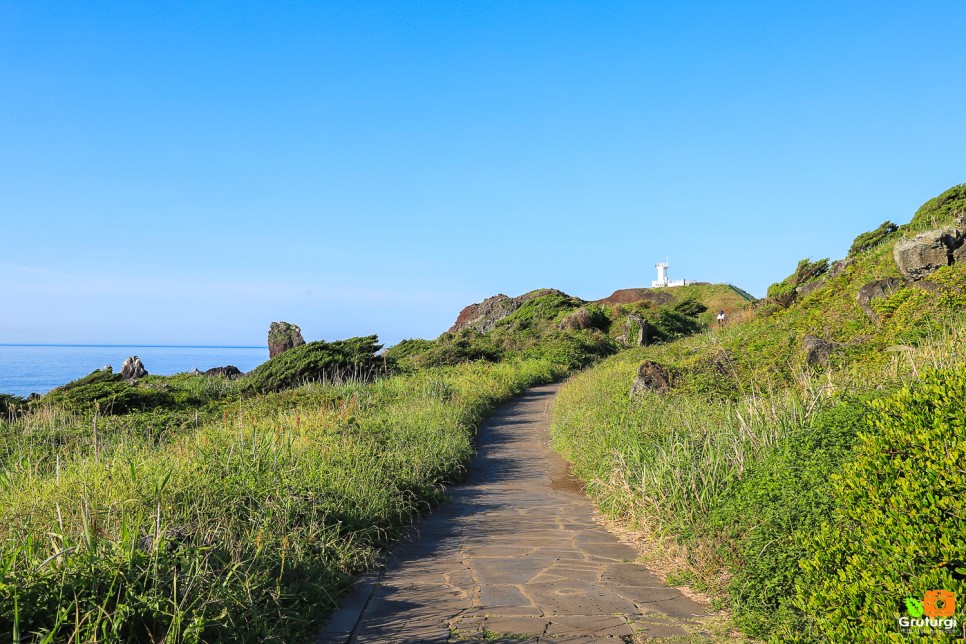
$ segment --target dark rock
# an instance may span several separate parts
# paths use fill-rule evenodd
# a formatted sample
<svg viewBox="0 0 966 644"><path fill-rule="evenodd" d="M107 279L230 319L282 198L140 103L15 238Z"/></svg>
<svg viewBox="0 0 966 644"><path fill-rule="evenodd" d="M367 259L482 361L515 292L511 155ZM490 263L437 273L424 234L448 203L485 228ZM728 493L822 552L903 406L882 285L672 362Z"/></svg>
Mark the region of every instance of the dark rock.
<svg viewBox="0 0 966 644"><path fill-rule="evenodd" d="M957 264L966 261L966 243L963 243L957 248L953 251L951 256L953 263Z"/></svg>
<svg viewBox="0 0 966 644"><path fill-rule="evenodd" d="M226 365L228 366L217 367L206 370L202 375L209 376L222 376L232 380L237 379L244 376L244 372L232 365Z"/></svg>
<svg viewBox="0 0 966 644"><path fill-rule="evenodd" d="M202 373L198 368L194 368L192 372L191 371L191 375L196 376L202 375Z"/></svg>
<svg viewBox="0 0 966 644"><path fill-rule="evenodd" d="M901 289L905 283L896 278L886 278L869 283L863 286L859 289L856 297L856 301L858 305L866 314L872 322L877 323L879 318L876 313L872 308L870 304L872 299L886 297Z"/></svg>
<svg viewBox="0 0 966 644"><path fill-rule="evenodd" d="M487 332L493 329L499 321L507 317L521 306L520 298L511 298L503 294L498 294L479 303L469 305L462 310L453 326L449 329L449 333L454 333L463 328L471 328L483 333Z"/></svg>
<svg viewBox="0 0 966 644"><path fill-rule="evenodd" d="M855 260L851 258L847 258L832 263L827 275L829 279L837 277L841 274L848 268L853 265Z"/></svg>
<svg viewBox="0 0 966 644"><path fill-rule="evenodd" d="M962 252L958 252L964 244L964 231L952 228L932 230L921 233L910 239L899 239L894 248L893 255L900 272L907 281L917 281L926 277L940 268L953 264L957 256L962 256Z"/></svg>
<svg viewBox="0 0 966 644"><path fill-rule="evenodd" d="M812 335L806 335L803 339L802 345L806 352L806 364L813 366L828 366L829 357L833 351L843 345L838 343L825 340Z"/></svg>
<svg viewBox="0 0 966 644"><path fill-rule="evenodd" d="M126 380L136 380L149 374L138 356L127 357L122 366L121 373L121 379Z"/></svg>
<svg viewBox="0 0 966 644"><path fill-rule="evenodd" d="M804 297L812 293L825 285L825 278L823 277L805 284L796 288L796 291L799 297Z"/></svg>
<svg viewBox="0 0 966 644"><path fill-rule="evenodd" d="M268 338L269 355L270 359L290 349L300 346L305 345L305 341L298 326L285 322L271 322Z"/></svg>
<svg viewBox="0 0 966 644"><path fill-rule="evenodd" d="M665 392L670 389L670 380L667 371L660 365L652 361L646 361L639 366L638 372L631 389L631 395L639 394L645 391L654 391Z"/></svg>

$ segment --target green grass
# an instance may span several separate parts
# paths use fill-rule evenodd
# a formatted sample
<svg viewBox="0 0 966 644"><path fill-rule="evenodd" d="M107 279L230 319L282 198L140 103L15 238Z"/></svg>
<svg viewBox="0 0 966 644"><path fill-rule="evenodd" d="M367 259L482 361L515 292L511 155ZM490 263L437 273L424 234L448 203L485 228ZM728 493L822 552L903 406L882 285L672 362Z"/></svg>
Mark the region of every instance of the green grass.
<svg viewBox="0 0 966 644"><path fill-rule="evenodd" d="M942 400L962 399L945 393L961 385L966 335L966 265L942 268L930 277L928 288L904 287L891 297L873 302L880 321L871 322L855 303L856 290L872 280L899 276L891 254L898 233L856 251L853 264L806 297L781 304L762 302L754 312L734 316L727 327L662 345L623 352L572 378L557 395L551 437L604 513L645 534L670 577L706 591L730 608L736 624L748 635L774 641L880 641L900 613L889 593L920 595L928 583L963 592L961 581L938 575L934 559L966 555L966 532L958 522L963 515L960 474L963 434L960 420ZM948 226L966 204L961 186L926 204L900 235L924 230L922 221ZM646 359L660 363L671 373L671 392L630 396L630 387L639 364ZM808 333L839 343L827 368L807 366L801 340ZM893 515L866 521L885 500L908 488L920 496L900 496L906 523ZM941 437L944 448L932 459L918 460L913 456ZM918 394L895 393L931 373L935 374ZM901 460L882 458L882 454L904 454ZM856 547L873 539L879 548ZM795 274L814 265L800 262ZM914 555L911 549L943 554Z"/></svg>
<svg viewBox="0 0 966 644"><path fill-rule="evenodd" d="M105 418L89 411L40 406L16 421L0 423L0 631L34 641L288 641L309 640L355 574L372 565L381 550L403 527L445 497L445 485L459 479L472 450L473 430L497 403L531 386L561 376L564 368L536 360L497 364L469 364L369 382L350 381L242 398L234 394L213 400L197 422L171 425L161 432L144 430L148 411Z"/></svg>

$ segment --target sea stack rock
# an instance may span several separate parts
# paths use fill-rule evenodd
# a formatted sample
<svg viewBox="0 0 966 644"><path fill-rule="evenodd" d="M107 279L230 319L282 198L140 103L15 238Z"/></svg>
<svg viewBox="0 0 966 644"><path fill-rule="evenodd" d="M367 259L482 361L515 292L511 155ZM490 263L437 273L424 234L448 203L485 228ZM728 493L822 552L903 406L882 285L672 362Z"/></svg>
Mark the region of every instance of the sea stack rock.
<svg viewBox="0 0 966 644"><path fill-rule="evenodd" d="M121 378L125 380L136 380L149 374L138 356L127 357L122 366L121 373Z"/></svg>
<svg viewBox="0 0 966 644"><path fill-rule="evenodd" d="M292 348L304 345L305 341L298 326L285 322L271 322L268 338L269 357L272 358Z"/></svg>

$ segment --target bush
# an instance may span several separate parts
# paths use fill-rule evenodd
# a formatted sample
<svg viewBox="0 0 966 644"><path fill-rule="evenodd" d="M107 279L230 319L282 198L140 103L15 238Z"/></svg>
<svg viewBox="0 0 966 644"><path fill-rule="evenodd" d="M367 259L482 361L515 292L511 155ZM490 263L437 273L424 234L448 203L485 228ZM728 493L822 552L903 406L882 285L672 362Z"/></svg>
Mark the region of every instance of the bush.
<svg viewBox="0 0 966 644"><path fill-rule="evenodd" d="M122 380L120 374L115 374L110 370L97 370L81 378L53 390L34 403L57 405L68 409L85 412L97 410L102 414L121 414L137 410L147 410L162 406L172 405L174 401L170 393L161 385L156 384L138 383Z"/></svg>
<svg viewBox="0 0 966 644"><path fill-rule="evenodd" d="M962 184L953 187L925 203L918 209L909 225L910 232L917 232L955 223L956 218L966 215L966 184Z"/></svg>
<svg viewBox="0 0 966 644"><path fill-rule="evenodd" d="M728 566L734 572L728 587L736 622L744 632L754 637L793 633L801 627L803 617L792 604L795 584L800 575L799 559L807 555L799 535L812 532L830 518L834 505L829 477L840 468L842 462L850 453L853 442L867 412L867 406L859 402L843 402L815 415L806 427L791 435L762 461L752 464L739 481L728 489L720 505L710 514L708 526L735 548Z"/></svg>
<svg viewBox="0 0 966 644"><path fill-rule="evenodd" d="M963 468L966 448L962 402L966 397L966 368L953 371L928 373L917 386L905 388L889 398L873 402L870 420L873 431L860 435L853 458L833 480L834 516L808 542L810 554L802 563L803 576L797 586L796 605L813 623L803 638L821 637L830 641L880 641L898 634L897 618L906 612L904 601L908 597L922 599L926 590L946 589L962 597L966 594L966 564L962 563L966 549L966 472ZM956 617L962 625L966 614L960 603Z"/></svg>
<svg viewBox="0 0 966 644"><path fill-rule="evenodd" d="M767 297L779 305L787 308L795 299L797 294L794 285L786 281L771 284L767 290Z"/></svg>
<svg viewBox="0 0 966 644"><path fill-rule="evenodd" d="M388 366L388 361L376 355L381 348L376 335L372 335L333 342L317 341L287 350L254 369L245 379L244 388L260 392L271 392L294 387L313 381L334 380L349 378L368 379Z"/></svg>
<svg viewBox="0 0 966 644"><path fill-rule="evenodd" d="M848 252L848 256L852 257L860 253L870 249L882 243L898 230L898 226L890 221L885 221L875 230L862 233L855 238Z"/></svg>

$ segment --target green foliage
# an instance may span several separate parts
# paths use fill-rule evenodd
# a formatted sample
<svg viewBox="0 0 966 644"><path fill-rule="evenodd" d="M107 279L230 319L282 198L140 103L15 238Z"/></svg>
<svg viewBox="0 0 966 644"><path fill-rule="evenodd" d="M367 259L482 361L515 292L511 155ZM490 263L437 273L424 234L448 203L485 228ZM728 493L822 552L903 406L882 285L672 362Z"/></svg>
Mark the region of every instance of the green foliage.
<svg viewBox="0 0 966 644"><path fill-rule="evenodd" d="M795 271L788 279L795 287L801 286L816 279L820 276L828 271L830 259L826 258L812 262L807 258L799 261Z"/></svg>
<svg viewBox="0 0 966 644"><path fill-rule="evenodd" d="M316 341L285 351L254 369L244 380L244 388L251 391L270 392L299 386L310 382L339 380L347 378L368 379L387 367L387 361L376 354L382 347L374 335L332 342Z"/></svg>
<svg viewBox="0 0 966 644"><path fill-rule="evenodd" d="M115 374L109 370L98 370L50 392L34 404L55 405L84 412L96 410L105 415L125 413L136 410L146 410L174 404L174 398L165 388L149 381L135 383L121 379L120 374Z"/></svg>
<svg viewBox="0 0 966 644"><path fill-rule="evenodd" d="M9 394L0 394L0 418L9 417L14 416L27 407L27 400L22 397Z"/></svg>
<svg viewBox="0 0 966 644"><path fill-rule="evenodd" d="M922 381L872 405L871 431L860 436L853 458L833 480L833 493L836 504L834 518L817 531L808 544L811 554L803 562L803 574L796 597L797 606L813 621L814 634L832 641L880 641L897 633L897 617L904 612L902 602L907 597L920 598L929 589L947 589L962 597L966 592L964 555L966 551L966 485L966 434L961 404L966 398L966 367L924 375ZM966 613L960 604L956 616L962 624Z"/></svg>
<svg viewBox="0 0 966 644"><path fill-rule="evenodd" d="M961 184L953 187L923 204L915 214L908 227L910 232L918 232L955 224L958 217L966 216L966 184Z"/></svg>
<svg viewBox="0 0 966 644"><path fill-rule="evenodd" d="M506 328L512 330L524 330L541 326L551 322L557 321L569 312L580 307L582 302L578 299L557 291L549 290L549 292L531 298L524 302L521 306L508 316L497 323L497 328Z"/></svg>
<svg viewBox="0 0 966 644"><path fill-rule="evenodd" d="M769 286L767 290L767 297L779 305L787 308L795 299L797 294L795 285L788 281L782 281Z"/></svg>
<svg viewBox="0 0 966 644"><path fill-rule="evenodd" d="M728 565L734 572L727 587L736 621L742 631L752 636L788 638L802 628L805 617L793 606L794 590L800 571L798 562L807 554L802 535L810 534L831 517L835 505L829 478L848 456L868 408L860 402L845 402L821 411L804 427L791 433L759 462L753 463L737 481L727 489L702 528L716 539L732 543Z"/></svg>
<svg viewBox="0 0 966 644"><path fill-rule="evenodd" d="M470 327L466 327L454 333L445 333L421 352L410 354L410 364L415 368L425 368L454 365L481 360L492 362L498 362L502 355L501 348L494 343L493 338Z"/></svg>
<svg viewBox="0 0 966 644"><path fill-rule="evenodd" d="M899 228L897 225L887 220L874 230L862 233L855 238L848 252L848 256L852 257L881 244L892 236Z"/></svg>
<svg viewBox="0 0 966 644"><path fill-rule="evenodd" d="M696 317L700 314L706 312L708 309L707 305L703 304L692 297L689 297L681 301L674 305L673 310L686 316Z"/></svg>
<svg viewBox="0 0 966 644"><path fill-rule="evenodd" d="M221 410L162 434L134 428L167 409L95 420L92 413L67 412L55 406L38 407L14 421L0 421L0 633L22 633L25 641L172 642L308 642L355 574L374 564L381 550L406 525L443 498L445 484L461 478L463 465L473 452L473 430L497 403L535 384L558 378L565 370L544 360L495 364L478 363L362 382L317 385L226 402L230 390L219 388ZM196 398L223 379L185 376L169 380L169 391L191 391Z"/></svg>

